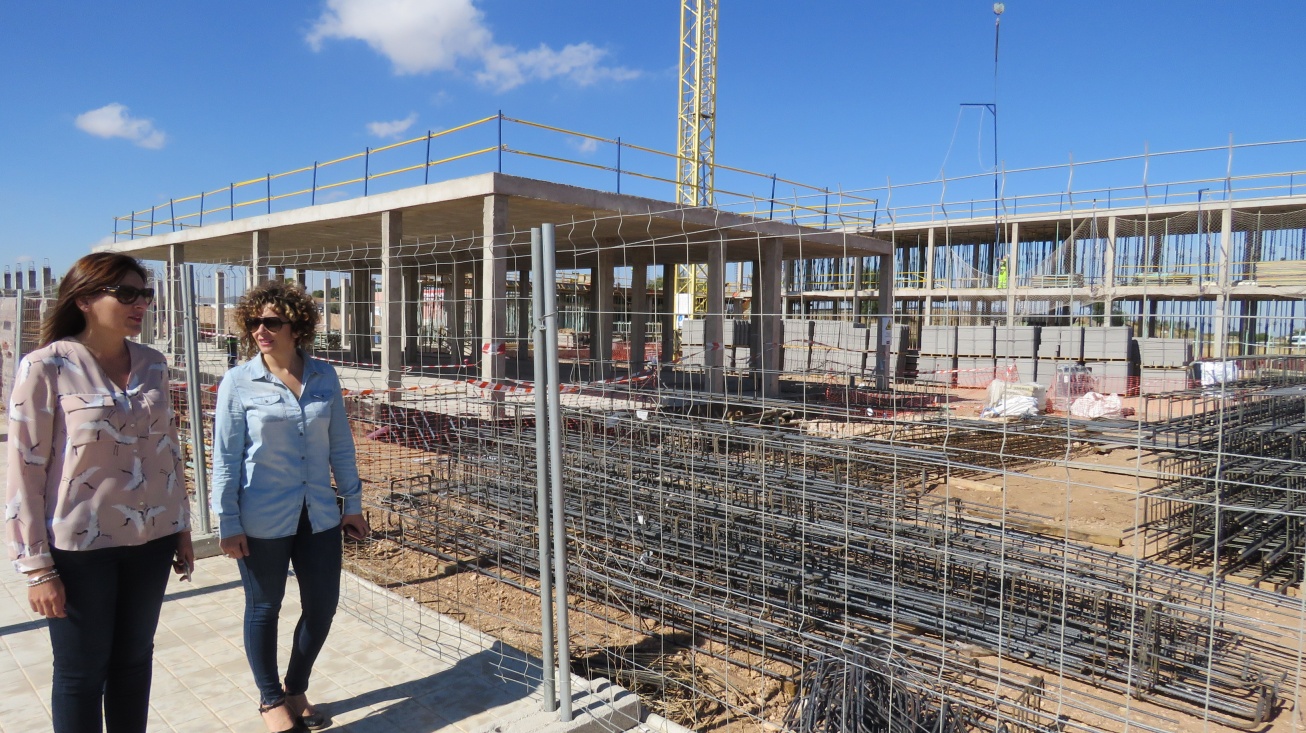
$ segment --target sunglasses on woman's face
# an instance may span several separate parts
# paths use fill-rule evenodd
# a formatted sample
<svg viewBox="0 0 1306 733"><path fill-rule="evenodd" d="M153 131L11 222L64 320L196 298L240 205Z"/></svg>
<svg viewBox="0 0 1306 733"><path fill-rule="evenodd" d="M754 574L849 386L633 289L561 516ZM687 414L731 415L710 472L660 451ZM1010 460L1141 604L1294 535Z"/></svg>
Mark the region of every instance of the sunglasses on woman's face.
<svg viewBox="0 0 1306 733"><path fill-rule="evenodd" d="M246 319L245 324L247 331L252 333L262 326L271 332L275 332L279 330L284 326L290 323L290 321L275 317L257 317Z"/></svg>
<svg viewBox="0 0 1306 733"><path fill-rule="evenodd" d="M143 298L147 304L153 301L155 294L155 288L139 288L128 285L118 285L101 288L101 292L109 293L115 297L119 303L126 305L131 305L136 303L139 299Z"/></svg>

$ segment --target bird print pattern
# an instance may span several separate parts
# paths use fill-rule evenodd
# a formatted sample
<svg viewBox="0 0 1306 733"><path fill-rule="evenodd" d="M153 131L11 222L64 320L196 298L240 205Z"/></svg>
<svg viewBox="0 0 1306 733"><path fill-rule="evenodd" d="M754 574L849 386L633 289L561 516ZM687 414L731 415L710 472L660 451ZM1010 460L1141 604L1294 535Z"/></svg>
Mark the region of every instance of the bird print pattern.
<svg viewBox="0 0 1306 733"><path fill-rule="evenodd" d="M161 353L128 341L132 366L126 390L112 383L86 348L71 338L49 344L26 356L19 365L9 407L8 469L4 513L5 541L15 568L23 572L51 566L50 547L66 550L93 550L117 546L138 545L190 527L190 511L181 446L178 441L169 394L167 362Z"/></svg>

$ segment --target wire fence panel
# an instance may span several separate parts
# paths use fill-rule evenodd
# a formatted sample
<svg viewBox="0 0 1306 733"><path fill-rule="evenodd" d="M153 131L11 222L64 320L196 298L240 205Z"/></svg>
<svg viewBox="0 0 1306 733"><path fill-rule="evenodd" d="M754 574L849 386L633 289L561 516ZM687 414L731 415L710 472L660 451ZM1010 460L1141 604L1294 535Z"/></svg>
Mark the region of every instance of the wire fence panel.
<svg viewBox="0 0 1306 733"><path fill-rule="evenodd" d="M1023 219L1004 200L996 221L984 219L994 204L879 207L879 194L768 193L735 202L752 219L703 210L578 206L532 226L556 227L553 279L532 273L532 234L491 194L456 232L417 212L387 212L390 229L235 258L186 249L196 269L196 303L184 306L165 287L144 339L178 355L178 308L195 308L203 415L178 407L184 429L211 437L214 384L243 354L231 303L266 277L299 280L318 302L323 320L311 350L340 373L374 535L347 545L349 607L425 653L485 658L504 675L540 686L552 676L542 596L565 580L565 626L556 623L570 672L636 690L646 708L691 729L727 731L1073 731L1300 730L1306 635L1304 490L1306 415L1306 204L1257 204L1252 189L1294 196L1292 173L1264 178L1106 189L1019 198ZM557 421L536 412L549 365L558 367ZM334 162L340 169L418 150L413 144ZM494 151L552 166L562 157L521 146ZM537 478L557 469L561 497L543 503ZM545 572L550 539L558 541L566 564ZM536 354L535 332L547 326L557 345ZM560 133L517 122L532 143ZM507 202L543 217L542 198ZM551 311L532 305L541 289L556 299ZM538 449L552 438L561 447L554 462ZM338 187L376 184L373 170ZM166 265L151 263L157 283L171 279ZM855 198L874 204L867 224ZM541 529L549 509L562 521Z"/></svg>

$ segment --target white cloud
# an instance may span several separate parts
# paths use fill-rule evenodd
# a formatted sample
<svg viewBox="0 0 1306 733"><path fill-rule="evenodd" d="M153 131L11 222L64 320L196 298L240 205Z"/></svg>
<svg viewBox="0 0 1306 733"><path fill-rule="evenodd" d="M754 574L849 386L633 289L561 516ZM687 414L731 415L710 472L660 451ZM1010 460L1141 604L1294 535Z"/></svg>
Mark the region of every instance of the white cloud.
<svg viewBox="0 0 1306 733"><path fill-rule="evenodd" d="M640 76L637 70L601 65L606 52L588 43L570 44L558 52L542 44L536 49L523 52L509 45L497 44L473 0L327 0L327 6L306 37L313 50L320 50L324 41L332 39L360 39L392 62L396 74L417 74L458 69L461 61L480 67L472 72L477 81L502 93L528 81L564 78L583 87L604 80L622 81Z"/></svg>
<svg viewBox="0 0 1306 733"><path fill-rule="evenodd" d="M599 144L597 140L590 138L569 138L568 142L574 149L583 154L592 154L598 150Z"/></svg>
<svg viewBox="0 0 1306 733"><path fill-rule="evenodd" d="M370 122L366 125L368 132L374 136L381 138L397 138L410 128L414 124L417 119L417 113L412 113L405 118L400 120L375 122Z"/></svg>
<svg viewBox="0 0 1306 733"><path fill-rule="evenodd" d="M104 138L122 138L132 141L138 146L150 149L161 149L166 144L166 136L164 132L156 129L151 120L133 117L128 112L128 108L120 103L112 103L79 115L75 120L76 126L83 131L94 136Z"/></svg>

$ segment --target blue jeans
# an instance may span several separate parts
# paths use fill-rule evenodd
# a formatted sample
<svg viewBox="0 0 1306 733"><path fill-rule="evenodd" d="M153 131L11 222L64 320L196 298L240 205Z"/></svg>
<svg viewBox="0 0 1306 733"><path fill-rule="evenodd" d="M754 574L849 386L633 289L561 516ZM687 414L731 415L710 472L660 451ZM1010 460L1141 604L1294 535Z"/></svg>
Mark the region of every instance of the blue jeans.
<svg viewBox="0 0 1306 733"><path fill-rule="evenodd" d="M151 683L154 638L172 561L177 545L177 535L169 535L138 546L126 546L84 551L51 550L66 593L66 617L48 620L53 653L52 717L55 733L100 733L103 724L110 733L133 733L146 731Z"/></svg>
<svg viewBox="0 0 1306 733"><path fill-rule="evenodd" d="M296 535L271 540L247 537L249 555L237 561L246 596L244 624L244 641L247 656L263 705L280 701L286 694L303 694L308 688L312 666L325 642L338 604L341 568L341 531L339 527L313 534L305 509L301 513ZM289 569L292 564L298 581L302 611L292 641L292 649L285 679L285 694L278 678L277 651L277 627Z"/></svg>

